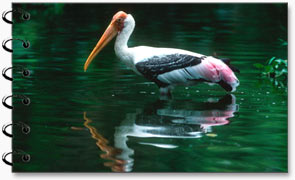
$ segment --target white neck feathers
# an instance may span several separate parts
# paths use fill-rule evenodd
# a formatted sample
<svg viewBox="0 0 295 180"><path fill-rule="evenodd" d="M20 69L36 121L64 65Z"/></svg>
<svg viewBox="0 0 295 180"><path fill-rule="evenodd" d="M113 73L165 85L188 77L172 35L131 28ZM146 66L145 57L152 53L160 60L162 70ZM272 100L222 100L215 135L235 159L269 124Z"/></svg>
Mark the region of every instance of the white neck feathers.
<svg viewBox="0 0 295 180"><path fill-rule="evenodd" d="M114 47L116 55L129 66L131 66L131 62L133 66L132 60L132 57L128 49L128 45L127 44L131 34L132 34L133 31L135 26L135 22L133 17L131 16L133 15L128 14L128 15L124 22L124 27L121 32L118 33L115 44L115 47Z"/></svg>

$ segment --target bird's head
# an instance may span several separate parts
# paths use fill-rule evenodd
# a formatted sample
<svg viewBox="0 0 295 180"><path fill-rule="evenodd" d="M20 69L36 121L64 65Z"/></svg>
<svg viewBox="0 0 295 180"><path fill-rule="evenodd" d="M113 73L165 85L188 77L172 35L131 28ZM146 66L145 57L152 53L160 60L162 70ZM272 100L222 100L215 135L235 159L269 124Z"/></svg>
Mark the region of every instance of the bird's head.
<svg viewBox="0 0 295 180"><path fill-rule="evenodd" d="M84 65L84 71L86 71L88 67L97 54L114 38L117 34L123 30L124 26L124 22L128 15L128 14L122 11L118 11L113 17L110 24L109 25L94 48L87 59Z"/></svg>

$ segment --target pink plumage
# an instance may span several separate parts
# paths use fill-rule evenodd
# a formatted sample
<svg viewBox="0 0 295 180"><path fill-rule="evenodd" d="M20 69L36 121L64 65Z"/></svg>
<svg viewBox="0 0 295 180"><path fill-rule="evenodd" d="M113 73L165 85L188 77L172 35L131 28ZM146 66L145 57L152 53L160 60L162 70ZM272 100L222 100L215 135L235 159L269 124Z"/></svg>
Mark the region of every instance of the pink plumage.
<svg viewBox="0 0 295 180"><path fill-rule="evenodd" d="M196 73L204 79L211 82L216 83L225 83L225 85L221 84L220 85L226 89L224 86L228 84L231 88L231 92L235 91L237 86L239 85L239 81L232 70L231 70L229 66L222 61L218 59L211 57L207 57L209 58L204 59L201 63L194 67Z"/></svg>
<svg viewBox="0 0 295 180"><path fill-rule="evenodd" d="M166 73L161 74L156 78L161 82L169 85L180 84L194 84L195 82L204 81L210 83L214 83L218 84L222 87L227 91L231 91L231 92L235 91L237 86L239 85L239 81L230 67L221 60L213 57L206 57L201 60L201 62L195 65L177 69Z"/></svg>

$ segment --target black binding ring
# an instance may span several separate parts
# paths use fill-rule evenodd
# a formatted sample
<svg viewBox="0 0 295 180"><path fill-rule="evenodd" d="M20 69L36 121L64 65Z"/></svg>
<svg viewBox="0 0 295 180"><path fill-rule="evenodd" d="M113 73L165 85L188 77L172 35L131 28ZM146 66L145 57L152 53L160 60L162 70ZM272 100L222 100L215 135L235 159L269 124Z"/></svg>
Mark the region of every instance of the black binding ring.
<svg viewBox="0 0 295 180"><path fill-rule="evenodd" d="M2 100L2 104L6 107L10 109L13 109L13 106L8 105L6 102L7 99L11 97L17 98L21 98L22 99L22 103L25 105L29 105L30 103L30 99L24 95L11 95L6 97L4 96Z"/></svg>
<svg viewBox="0 0 295 180"><path fill-rule="evenodd" d="M12 166L13 166L13 163L8 161L7 159L6 161L6 157L11 154L20 155L21 155L21 158L23 162L29 162L31 158L29 154L24 152L25 151L19 150L14 150L13 152L5 153L3 153L2 157L2 161L6 164Z"/></svg>
<svg viewBox="0 0 295 180"><path fill-rule="evenodd" d="M7 51L12 53L13 51L13 50L7 47L6 48L6 43L13 40L17 40L21 41L24 48L29 48L30 46L30 42L28 40L24 40L16 38L17 39L12 39L4 40L2 43L2 45L3 49Z"/></svg>
<svg viewBox="0 0 295 180"><path fill-rule="evenodd" d="M6 72L11 69L19 69L17 70L21 71L23 77L26 77L30 75L30 71L22 66L15 66L13 67L5 68L2 70L2 74L4 78L8 80L13 81L13 78L6 75Z"/></svg>
<svg viewBox="0 0 295 180"><path fill-rule="evenodd" d="M2 17L3 21L9 24L13 24L13 22L7 19L6 16L8 13L16 12L20 14L21 14L22 19L25 20L29 20L30 18L30 14L27 12L19 8L20 9L14 10L4 11L2 15Z"/></svg>
<svg viewBox="0 0 295 180"><path fill-rule="evenodd" d="M22 133L25 134L29 134L30 132L30 128L27 124L20 122L16 123L13 123L6 125L3 126L2 129L3 134L7 136L12 138L13 136L13 134L11 134L6 131L7 127L15 125L20 126L21 126L22 130Z"/></svg>

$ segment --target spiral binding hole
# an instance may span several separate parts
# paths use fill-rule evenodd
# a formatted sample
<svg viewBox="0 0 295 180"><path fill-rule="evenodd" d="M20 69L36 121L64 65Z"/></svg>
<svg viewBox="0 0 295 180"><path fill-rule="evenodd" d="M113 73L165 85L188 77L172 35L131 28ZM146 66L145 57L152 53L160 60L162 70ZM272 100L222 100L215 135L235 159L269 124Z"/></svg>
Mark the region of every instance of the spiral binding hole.
<svg viewBox="0 0 295 180"><path fill-rule="evenodd" d="M24 69L22 73L23 77L27 77L30 76L30 71L26 69Z"/></svg>
<svg viewBox="0 0 295 180"><path fill-rule="evenodd" d="M13 66L15 67L4 68L2 71L2 76L6 79L12 81L13 81L13 78L8 76L7 74L6 76L7 71L11 69L18 69L18 71L22 72L22 76L25 77L31 76L30 75L30 71L27 69L21 66Z"/></svg>
<svg viewBox="0 0 295 180"><path fill-rule="evenodd" d="M23 151L19 150L15 150L15 151L7 153L3 153L2 157L2 161L6 164L12 166L13 166L13 163L8 161L7 159L6 161L6 157L11 154L17 155L21 155L21 157L22 161L26 163L29 162L30 162L31 158L30 154L26 153Z"/></svg>
<svg viewBox="0 0 295 180"><path fill-rule="evenodd" d="M16 123L14 123L6 125L3 126L2 129L3 134L7 136L12 138L13 136L13 134L12 133L8 133L7 130L8 127L11 126L15 125L20 126L21 126L22 130L22 133L27 135L28 134L30 133L30 127L24 123L20 122Z"/></svg>
<svg viewBox="0 0 295 180"><path fill-rule="evenodd" d="M29 162L31 158L29 154L25 154L21 156L23 157L22 158L23 162Z"/></svg>
<svg viewBox="0 0 295 180"><path fill-rule="evenodd" d="M7 51L12 53L14 51L6 46L7 42L14 40L18 40L22 42L22 46L26 49L30 47L30 42L28 40L16 39L7 39L9 40L4 40L2 43L2 45L3 49Z"/></svg>
<svg viewBox="0 0 295 180"><path fill-rule="evenodd" d="M30 99L28 98L26 98L22 100L22 103L25 105L29 105L30 103Z"/></svg>
<svg viewBox="0 0 295 180"><path fill-rule="evenodd" d="M13 109L14 107L7 104L6 101L7 99L11 97L20 98L22 99L22 103L27 106L29 105L31 101L30 100L29 98L24 95L11 95L6 97L4 96L2 100L2 104L6 107L10 109Z"/></svg>
<svg viewBox="0 0 295 180"><path fill-rule="evenodd" d="M22 19L25 20L29 20L30 18L30 14L28 12L24 12L22 16Z"/></svg>
<svg viewBox="0 0 295 180"><path fill-rule="evenodd" d="M28 41L23 41L23 47L25 48L29 48L30 46L30 42Z"/></svg>
<svg viewBox="0 0 295 180"><path fill-rule="evenodd" d="M2 17L3 21L9 24L13 24L13 21L9 20L6 18L7 14L14 12L21 14L22 20L25 20L26 21L30 19L30 13L27 12L22 9L18 8L18 9L15 10L14 8L14 10L4 11L2 15Z"/></svg>
<svg viewBox="0 0 295 180"><path fill-rule="evenodd" d="M30 128L31 127L27 126L22 128L22 132L25 134L29 134L30 132Z"/></svg>

